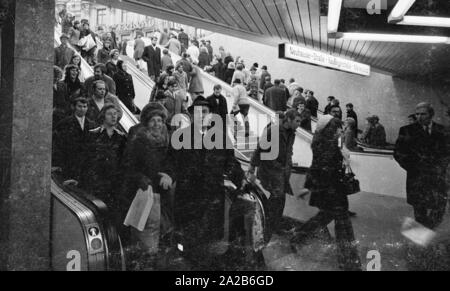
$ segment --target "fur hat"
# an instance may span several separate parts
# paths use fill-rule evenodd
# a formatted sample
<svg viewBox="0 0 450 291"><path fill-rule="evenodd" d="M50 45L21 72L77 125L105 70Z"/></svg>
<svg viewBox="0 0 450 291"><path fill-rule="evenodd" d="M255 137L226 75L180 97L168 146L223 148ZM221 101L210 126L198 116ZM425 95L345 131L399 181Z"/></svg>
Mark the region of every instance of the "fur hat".
<svg viewBox="0 0 450 291"><path fill-rule="evenodd" d="M158 103L154 102L150 102L152 103L147 104L142 111L140 117L141 123L146 124L155 116L161 116L165 122L166 118L167 120L167 112L166 108L162 105Z"/></svg>

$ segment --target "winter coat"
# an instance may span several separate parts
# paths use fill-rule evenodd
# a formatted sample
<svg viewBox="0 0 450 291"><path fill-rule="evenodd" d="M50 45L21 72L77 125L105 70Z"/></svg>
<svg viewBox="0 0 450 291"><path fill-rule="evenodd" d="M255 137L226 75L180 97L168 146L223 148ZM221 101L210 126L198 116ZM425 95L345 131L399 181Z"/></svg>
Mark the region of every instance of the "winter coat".
<svg viewBox="0 0 450 291"><path fill-rule="evenodd" d="M107 69L106 75L107 75L111 78L115 77L114 76L118 71L119 70L116 64L114 64L112 60L111 60L106 63L106 71ZM117 83L116 86L117 88ZM117 92L117 89L116 90Z"/></svg>
<svg viewBox="0 0 450 291"><path fill-rule="evenodd" d="M324 210L348 209L348 200L347 195L343 193L340 180L341 181L344 173L343 162L343 157L336 138L328 139L320 132L315 135L311 146L313 154L313 161L307 176L305 187L311 191L310 205Z"/></svg>
<svg viewBox="0 0 450 291"><path fill-rule="evenodd" d="M173 176L172 169L172 165L168 162L169 136L166 126L163 130L162 138L157 140L150 133L146 127L140 126L131 138L131 135L127 144L126 153L124 161L125 177L125 189L124 193L130 204L138 189L146 186L150 184L155 191L158 187L161 178L158 173L164 173L170 176Z"/></svg>
<svg viewBox="0 0 450 291"><path fill-rule="evenodd" d="M199 57L199 61L198 66L203 69L207 66L211 65L210 64L209 56L207 52L200 52Z"/></svg>
<svg viewBox="0 0 450 291"><path fill-rule="evenodd" d="M110 55L111 49L110 49L103 48L98 51L97 58L98 63L106 64L111 58L110 59Z"/></svg>
<svg viewBox="0 0 450 291"><path fill-rule="evenodd" d="M407 203L413 206L423 206L427 208L434 209L446 202L447 197L445 180L447 167L449 163L449 136L447 135L443 126L433 122L431 136L418 123L401 128L394 152L394 157L401 167L407 171Z"/></svg>
<svg viewBox="0 0 450 291"><path fill-rule="evenodd" d="M84 129L81 128L80 124L75 115L71 116L66 118L57 124L53 133L53 144L52 167L61 167L64 180L72 179L80 182L83 166L86 161L87 155L86 155L88 143L88 132L94 128L94 123L85 117Z"/></svg>
<svg viewBox="0 0 450 291"><path fill-rule="evenodd" d="M149 46L145 47L144 52L142 56L142 59L146 62L147 62L148 75L151 76L155 76L156 79L160 76L162 68L161 59L161 51L159 47L153 48L153 46Z"/></svg>
<svg viewBox="0 0 450 291"><path fill-rule="evenodd" d="M138 60L142 59L142 56L144 52L145 48L145 44L143 40L141 39L137 39L135 40L134 49L134 54L133 56L135 60Z"/></svg>
<svg viewBox="0 0 450 291"><path fill-rule="evenodd" d="M311 111L312 116L317 118L318 116L319 103L317 99L316 98L312 96L312 97L307 98L306 102L305 107Z"/></svg>
<svg viewBox="0 0 450 291"><path fill-rule="evenodd" d="M189 38L187 34L183 32L180 32L178 35L178 39L186 51L187 47L188 49L189 43Z"/></svg>
<svg viewBox="0 0 450 291"><path fill-rule="evenodd" d="M203 144L202 149L194 149L194 143L197 135L201 137L201 133L194 133L194 128L191 126L182 130L183 132L191 136L191 142L188 148L184 147L180 149L170 148L171 164L175 172L174 176L177 182L177 186L175 194L175 221L178 228L181 232L186 234L183 245L188 253L193 248L219 240L223 237L224 197L225 199L224 174L240 189L244 177L244 173L239 163L234 156L234 150L222 146L223 149L206 149Z"/></svg>
<svg viewBox="0 0 450 291"><path fill-rule="evenodd" d="M115 128L113 135L109 137L106 131L102 126L89 132L88 141L87 161L84 166L82 182L84 181L82 187L101 200L115 213L121 206L118 198L121 194L120 189L123 177L123 156L127 140L125 134Z"/></svg>
<svg viewBox="0 0 450 291"><path fill-rule="evenodd" d="M266 91L264 97L264 104L273 110L277 112L278 111L283 111L283 112L287 110L287 104L288 98L286 95L286 90L285 90L279 86L273 86Z"/></svg>
<svg viewBox="0 0 450 291"><path fill-rule="evenodd" d="M135 97L135 91L133 82L133 78L131 75L124 71L119 70L114 76L114 80L116 84L117 97L122 101L127 108L133 112L134 110L134 103L133 101Z"/></svg>
<svg viewBox="0 0 450 291"><path fill-rule="evenodd" d="M166 47L170 52L175 54L179 56L181 55L181 49L182 51L181 44L177 39L173 38L171 39L170 39L166 46Z"/></svg>
<svg viewBox="0 0 450 291"><path fill-rule="evenodd" d="M65 66L69 64L71 60L75 53L72 49L67 46L64 46L62 45L57 48L55 48L55 65L59 67L64 70Z"/></svg>
<svg viewBox="0 0 450 291"><path fill-rule="evenodd" d="M107 75L105 74L99 79L105 82L107 91L112 94L115 95L116 93L116 85L113 79ZM87 78L85 82L85 87L87 92L87 96L92 96L94 92L93 85L95 81L97 81L96 77L94 76L90 76L92 77Z"/></svg>
<svg viewBox="0 0 450 291"><path fill-rule="evenodd" d="M274 126L278 127L279 134L278 145L278 154L276 158L269 159L262 157L262 153L267 154L273 149L262 149L260 145L258 145L257 149L254 153L251 160L251 165L254 167L258 167L258 177L262 183L263 187L270 192L278 192L273 195L283 195L291 190L289 179L290 179L292 166L293 145L295 140L295 131L290 130L286 130L282 124L270 124L264 131L264 136L263 140L277 140L272 137Z"/></svg>
<svg viewBox="0 0 450 291"><path fill-rule="evenodd" d="M94 100L95 99L91 96L89 100L88 106L88 110L86 116L88 118L94 122L96 127L101 126L101 125L98 121L98 117L101 111L98 107ZM114 104L118 110L119 112L119 120L123 117L123 112L119 102L119 100L116 96L112 94L107 92L104 99L105 99L104 103L105 105L110 104Z"/></svg>
<svg viewBox="0 0 450 291"><path fill-rule="evenodd" d="M193 69L191 73L190 74L191 79L190 80L189 93L197 93L204 92L204 89L202 81L200 77L200 70L197 66L193 66Z"/></svg>
<svg viewBox="0 0 450 291"><path fill-rule="evenodd" d="M173 65L173 63L172 59L170 55L163 55L162 60L161 58L162 70L164 73L169 65Z"/></svg>

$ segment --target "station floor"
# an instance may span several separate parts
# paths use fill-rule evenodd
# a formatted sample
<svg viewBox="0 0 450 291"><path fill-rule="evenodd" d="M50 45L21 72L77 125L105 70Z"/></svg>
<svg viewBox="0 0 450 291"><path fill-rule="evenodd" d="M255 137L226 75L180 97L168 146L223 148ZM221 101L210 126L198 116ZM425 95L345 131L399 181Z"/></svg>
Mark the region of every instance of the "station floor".
<svg viewBox="0 0 450 291"><path fill-rule="evenodd" d="M350 197L350 210L357 213L357 217L351 218L358 246L363 271L371 270L390 271L429 270L448 270L448 262L443 256L449 256L448 250L424 249L413 244L401 235L401 228L406 217L414 217L412 208L402 199L370 193L360 193ZM289 235L275 235L263 253L268 270L275 271L338 271L335 244L327 242L319 238L313 239L295 253L291 249L289 243ZM308 195L304 200L297 197L289 197L286 204L285 216L291 218L295 221L305 221L314 215L317 210L308 206ZM379 265L370 264L374 260L373 253L379 253ZM334 237L334 223L327 226ZM444 248L448 248L447 244Z"/></svg>

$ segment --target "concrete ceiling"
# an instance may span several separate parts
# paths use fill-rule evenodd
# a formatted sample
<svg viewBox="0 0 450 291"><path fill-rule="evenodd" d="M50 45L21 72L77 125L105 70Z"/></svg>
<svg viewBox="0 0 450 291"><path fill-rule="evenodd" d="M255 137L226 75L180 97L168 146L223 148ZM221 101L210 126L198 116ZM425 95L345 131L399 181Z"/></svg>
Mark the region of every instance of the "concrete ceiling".
<svg viewBox="0 0 450 291"><path fill-rule="evenodd" d="M321 0L167 0L93 0L93 2L134 12L193 26L207 30L272 45L287 42L319 50L333 55L368 64L377 70L399 76L441 74L446 72L450 58L449 46L442 44L422 44L340 40L329 38L327 34L327 18L324 12L324 6L329 2Z"/></svg>

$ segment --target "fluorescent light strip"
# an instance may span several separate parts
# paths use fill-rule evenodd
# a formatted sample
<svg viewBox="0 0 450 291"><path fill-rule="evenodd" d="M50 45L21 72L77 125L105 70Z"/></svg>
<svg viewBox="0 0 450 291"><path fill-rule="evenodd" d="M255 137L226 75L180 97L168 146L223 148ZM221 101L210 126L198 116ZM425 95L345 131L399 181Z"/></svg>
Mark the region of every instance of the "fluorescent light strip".
<svg viewBox="0 0 450 291"><path fill-rule="evenodd" d="M420 26L441 27L450 27L450 18L436 17L432 17L412 16L404 16L403 20L395 24L404 25Z"/></svg>
<svg viewBox="0 0 450 291"><path fill-rule="evenodd" d="M342 0L329 0L328 9L328 16L327 20L328 24L328 33L336 33L338 30L340 16L342 4Z"/></svg>
<svg viewBox="0 0 450 291"><path fill-rule="evenodd" d="M415 2L415 0L399 0L391 12L389 16L389 21L396 20L401 20L409 10L411 7Z"/></svg>
<svg viewBox="0 0 450 291"><path fill-rule="evenodd" d="M384 42L393 42L416 43L441 43L450 44L450 38L446 37L434 36L408 35L384 34L362 33L337 33L337 38L348 40L375 41Z"/></svg>

